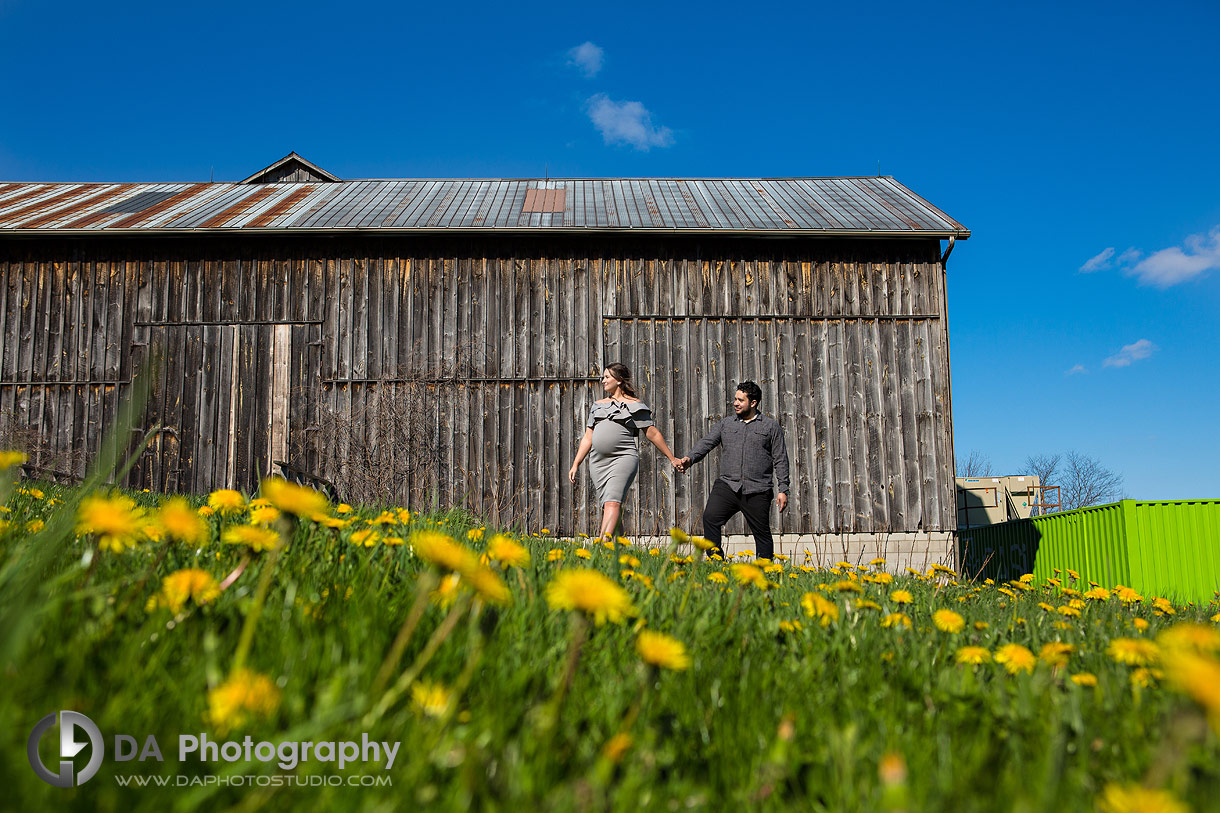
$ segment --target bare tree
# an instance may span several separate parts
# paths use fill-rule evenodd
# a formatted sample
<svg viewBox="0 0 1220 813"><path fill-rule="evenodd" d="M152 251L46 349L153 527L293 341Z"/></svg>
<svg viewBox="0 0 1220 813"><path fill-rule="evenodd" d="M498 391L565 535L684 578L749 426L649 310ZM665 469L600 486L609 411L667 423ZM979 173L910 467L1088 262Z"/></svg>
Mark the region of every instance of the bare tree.
<svg viewBox="0 0 1220 813"><path fill-rule="evenodd" d="M1028 456L1024 464L1024 472L1037 476L1040 490L1035 496L1031 510L1031 515L1037 515L1058 510L1062 510L1062 506L1057 504L1061 498L1058 490L1047 488L1053 486L1058 486L1058 469L1061 458L1061 454L1040 454ZM1048 502L1053 503L1048 507L1043 507Z"/></svg>
<svg viewBox="0 0 1220 813"><path fill-rule="evenodd" d="M1061 458L1061 454L1054 454L1028 455L1024 464L1024 473L1031 474L1037 476L1041 485L1058 485L1056 476Z"/></svg>
<svg viewBox="0 0 1220 813"><path fill-rule="evenodd" d="M1038 476L1041 486L1060 486L1060 496L1061 510L1069 510L1119 500L1122 496L1123 479L1121 475L1107 468L1098 460L1082 453L1070 450L1066 455L1054 454L1031 455L1026 459L1025 466L1027 472Z"/></svg>
<svg viewBox="0 0 1220 813"><path fill-rule="evenodd" d="M1062 489L1061 501L1065 510L1101 504L1121 499L1123 480L1121 475L1105 467L1096 459L1075 451L1068 451L1063 473L1060 477Z"/></svg>
<svg viewBox="0 0 1220 813"><path fill-rule="evenodd" d="M971 450L968 457L957 459L957 477L985 477L993 475L993 468L989 458L977 450Z"/></svg>

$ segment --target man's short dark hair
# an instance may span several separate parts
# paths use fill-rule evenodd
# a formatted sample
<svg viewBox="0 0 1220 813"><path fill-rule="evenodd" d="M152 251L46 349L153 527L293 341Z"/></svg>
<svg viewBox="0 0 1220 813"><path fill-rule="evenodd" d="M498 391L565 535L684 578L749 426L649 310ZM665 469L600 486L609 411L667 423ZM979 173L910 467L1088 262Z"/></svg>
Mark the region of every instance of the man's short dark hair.
<svg viewBox="0 0 1220 813"><path fill-rule="evenodd" d="M736 390L744 393L749 401L761 403L762 397L762 392L760 387L753 381L743 381L737 385Z"/></svg>

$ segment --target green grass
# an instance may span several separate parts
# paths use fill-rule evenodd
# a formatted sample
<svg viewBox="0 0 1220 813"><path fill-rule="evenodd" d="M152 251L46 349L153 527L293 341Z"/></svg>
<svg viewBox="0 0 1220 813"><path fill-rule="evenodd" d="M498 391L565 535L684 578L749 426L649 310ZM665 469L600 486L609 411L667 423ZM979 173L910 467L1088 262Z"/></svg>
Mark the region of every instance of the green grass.
<svg viewBox="0 0 1220 813"><path fill-rule="evenodd" d="M77 538L62 516L77 492L43 485L44 499L13 492L0 541L0 568L10 568L0 588L1 735L6 741L0 776L8 809L297 809L688 810L1089 810L1107 782L1145 782L1169 789L1201 811L1220 794L1220 748L1191 700L1160 686L1134 688L1130 668L1110 660L1105 648L1114 637L1154 638L1159 629L1186 620L1208 624L1216 608L1179 607L1172 618L1156 612L1149 603L1089 602L1078 619L1039 610L1040 600L1060 607L1069 600L1045 584L1012 600L991 586L900 576L891 585L863 584L881 610L861 608L855 594L818 591L845 576L786 565L770 590L707 581L719 562L676 563L638 548L612 551L584 540L592 558L579 560L573 543L524 537L532 563L505 576L513 602L501 608L461 599L448 609L429 603L388 683L394 684L450 615L457 621L418 677L450 688L469 680L446 719L425 716L405 693L378 716L372 687L428 569L406 546L359 547L348 540L375 513L358 509L353 527L333 531L307 521L290 527L291 541L277 558L261 553L217 600L177 613L147 606L166 575L182 568L201 567L219 581L240 565L244 551L216 541L223 521L211 517L212 540L199 547L147 542L120 555L98 551L91 537ZM388 788L122 788L114 778L119 773L168 776L387 775L380 765L304 763L289 773L271 764L178 762L178 734L215 733L206 719L209 692L229 675L243 628L259 606L247 667L274 680L283 695L273 715L254 719L227 735L236 740L378 740L402 742ZM109 753L115 733L158 737L165 762L107 762L89 783L67 791L39 781L25 761L26 738L37 719L60 708L81 711L99 724ZM543 601L543 589L560 567L593 567L619 580L617 556L634 554L653 585L624 581L641 615L627 623L590 627L557 718L548 714L567 667L575 622ZM1021 643L1034 651L1053 639L1077 645L1068 668L1010 675L999 665L957 666L958 648ZM686 672L657 671L640 662L633 645L641 623L683 641L694 662ZM438 528L462 541L482 521L461 511L412 519L398 534ZM800 598L810 591L829 597L839 607L839 620L825 627L803 613ZM930 614L943 607L962 613L968 625L959 636L936 631ZM906 780L883 783L877 767L886 753L899 755ZM602 752L627 719L632 743L616 762ZM912 629L882 628L881 616L898 610L911 615ZM889 595L898 586L914 593L912 605L895 607ZM1097 688L1076 686L1068 677L1083 671L1097 675ZM260 579L272 565L265 602L255 601ZM55 764L55 741L43 738L44 763ZM800 620L801 630L781 632L782 620ZM25 530L31 519L47 523L39 534ZM567 551L562 561L547 561L552 547ZM157 495L131 495L152 508Z"/></svg>

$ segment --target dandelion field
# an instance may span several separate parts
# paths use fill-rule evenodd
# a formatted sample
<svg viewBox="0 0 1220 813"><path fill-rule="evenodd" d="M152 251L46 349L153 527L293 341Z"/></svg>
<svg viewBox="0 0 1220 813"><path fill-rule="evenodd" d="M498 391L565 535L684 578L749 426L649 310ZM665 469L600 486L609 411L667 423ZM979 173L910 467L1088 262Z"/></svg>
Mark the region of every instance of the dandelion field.
<svg viewBox="0 0 1220 813"><path fill-rule="evenodd" d="M798 561L753 564L704 560L679 530L668 548L514 533L459 511L429 515L327 504L320 496L279 481L266 481L259 499L224 491L203 502L33 483L5 483L0 518L0 718L7 756L0 764L6 808L117 810L264 809L831 810L1211 810L1220 796L1220 607L1178 606L1113 585L1089 586L1063 572L1050 583L977 584L950 571L889 574L882 562L854 562L819 570ZM195 731L224 738L398 741L402 746L390 772L378 763L349 763L343 774L390 775L394 784L380 787L120 787L115 773L217 775L337 773L336 765L305 760L288 772L271 763L179 761L170 742ZM26 739L35 720L56 709L80 710L105 731L155 736L165 747L165 761L107 762L89 783L63 791L39 781L25 761Z"/></svg>

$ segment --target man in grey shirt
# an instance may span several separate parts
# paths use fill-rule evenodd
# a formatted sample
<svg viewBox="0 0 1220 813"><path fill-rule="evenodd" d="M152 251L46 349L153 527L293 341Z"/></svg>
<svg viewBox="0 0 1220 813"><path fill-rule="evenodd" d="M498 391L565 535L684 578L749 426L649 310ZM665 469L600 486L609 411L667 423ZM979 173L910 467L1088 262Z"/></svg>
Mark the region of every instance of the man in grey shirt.
<svg viewBox="0 0 1220 813"><path fill-rule="evenodd" d="M738 384L733 401L734 415L725 417L681 459L680 472L702 459L718 445L722 446L719 476L714 483L703 513L704 536L714 545L709 554L724 556L720 546L723 525L738 512L743 513L755 540L758 558L772 560L774 555L773 539L769 523L773 474L778 486L776 502L781 513L787 505L789 485L789 461L782 428L774 419L759 412L757 408L762 396L760 387L752 380Z"/></svg>

